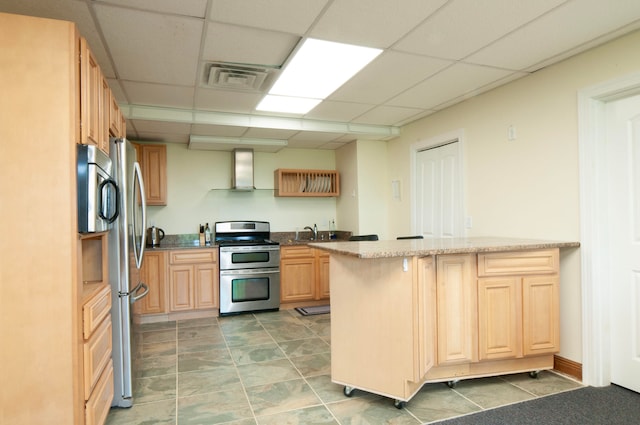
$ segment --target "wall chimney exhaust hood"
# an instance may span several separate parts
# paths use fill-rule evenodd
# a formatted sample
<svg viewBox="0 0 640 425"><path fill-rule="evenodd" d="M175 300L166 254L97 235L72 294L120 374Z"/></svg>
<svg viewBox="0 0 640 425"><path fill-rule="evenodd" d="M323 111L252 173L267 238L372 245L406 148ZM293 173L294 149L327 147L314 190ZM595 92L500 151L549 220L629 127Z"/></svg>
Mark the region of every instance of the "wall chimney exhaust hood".
<svg viewBox="0 0 640 425"><path fill-rule="evenodd" d="M232 189L238 191L252 191L255 189L254 182L254 153L253 149L241 148L237 148L233 150L232 179Z"/></svg>

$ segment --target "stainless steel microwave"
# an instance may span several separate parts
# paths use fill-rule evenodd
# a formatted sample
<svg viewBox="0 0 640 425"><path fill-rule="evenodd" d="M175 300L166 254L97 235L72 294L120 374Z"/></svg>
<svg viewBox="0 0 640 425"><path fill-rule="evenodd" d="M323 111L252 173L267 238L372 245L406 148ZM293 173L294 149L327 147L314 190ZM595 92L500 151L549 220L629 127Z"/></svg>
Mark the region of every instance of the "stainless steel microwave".
<svg viewBox="0 0 640 425"><path fill-rule="evenodd" d="M94 145L77 145L77 177L78 207L78 232L83 233L101 232L109 230L119 214L118 189L116 182L112 179L113 172L111 158Z"/></svg>

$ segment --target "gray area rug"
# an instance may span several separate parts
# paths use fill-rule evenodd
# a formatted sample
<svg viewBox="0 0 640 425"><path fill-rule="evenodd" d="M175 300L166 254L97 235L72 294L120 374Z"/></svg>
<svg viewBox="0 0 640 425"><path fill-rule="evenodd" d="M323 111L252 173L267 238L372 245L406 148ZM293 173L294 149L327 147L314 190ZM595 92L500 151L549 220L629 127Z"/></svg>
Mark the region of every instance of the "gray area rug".
<svg viewBox="0 0 640 425"><path fill-rule="evenodd" d="M617 425L640 424L640 394L615 385L611 385L607 387L586 387L507 406L476 413L453 419L437 422L438 425L512 425L516 424L521 425L535 424L574 425L580 424Z"/></svg>
<svg viewBox="0 0 640 425"><path fill-rule="evenodd" d="M297 311L304 316L322 314L326 314L330 312L330 305L324 305L320 306L300 307L295 308L296 312Z"/></svg>

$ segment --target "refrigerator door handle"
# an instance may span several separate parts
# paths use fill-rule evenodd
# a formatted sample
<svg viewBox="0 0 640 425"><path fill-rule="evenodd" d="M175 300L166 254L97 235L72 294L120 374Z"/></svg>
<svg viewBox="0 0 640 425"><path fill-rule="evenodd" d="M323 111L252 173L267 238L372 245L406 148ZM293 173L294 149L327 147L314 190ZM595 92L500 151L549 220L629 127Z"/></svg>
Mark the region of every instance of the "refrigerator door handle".
<svg viewBox="0 0 640 425"><path fill-rule="evenodd" d="M141 269L145 246L144 235L146 227L146 196L139 162L134 162L134 174L133 179L138 185L140 193L140 199L142 215L142 229L137 229L135 227L137 221L135 217L133 220L133 239L134 237L133 246L137 269ZM139 230L141 237L139 247L136 242L137 232ZM134 215L136 210L135 207L135 199L134 202Z"/></svg>
<svg viewBox="0 0 640 425"><path fill-rule="evenodd" d="M131 291L131 304L144 297L148 294L149 290L149 288L145 283L141 282L139 282L137 286ZM143 292L139 294L138 293L142 288Z"/></svg>

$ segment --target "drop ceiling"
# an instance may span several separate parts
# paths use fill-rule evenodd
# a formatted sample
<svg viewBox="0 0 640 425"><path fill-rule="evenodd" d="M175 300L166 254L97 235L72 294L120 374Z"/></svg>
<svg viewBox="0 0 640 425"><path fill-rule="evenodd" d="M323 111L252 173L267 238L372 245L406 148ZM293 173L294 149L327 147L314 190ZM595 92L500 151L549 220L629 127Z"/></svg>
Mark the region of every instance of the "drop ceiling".
<svg viewBox="0 0 640 425"><path fill-rule="evenodd" d="M284 140L289 148L335 149L355 139L389 140L397 136L404 125L483 92L528 75L544 67L640 28L640 0L197 0L0 0L0 11L74 21L88 41L127 119L127 135L130 139L188 144L191 136L210 136L229 141L216 149L232 149L235 142L268 139ZM385 52L306 115L271 115L254 110L302 41L308 37L379 48ZM271 147L256 142L256 150L278 151L283 144Z"/></svg>

